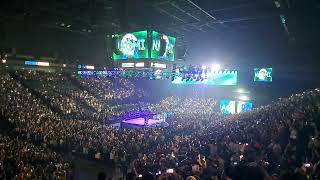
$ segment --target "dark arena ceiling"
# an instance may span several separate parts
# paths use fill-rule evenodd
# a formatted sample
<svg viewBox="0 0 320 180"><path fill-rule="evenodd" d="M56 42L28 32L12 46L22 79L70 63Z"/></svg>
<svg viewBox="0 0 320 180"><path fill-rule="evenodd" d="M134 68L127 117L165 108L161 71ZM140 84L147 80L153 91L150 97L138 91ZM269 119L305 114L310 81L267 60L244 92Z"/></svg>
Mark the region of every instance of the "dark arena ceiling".
<svg viewBox="0 0 320 180"><path fill-rule="evenodd" d="M319 0L310 0L306 1L296 0L56 0L52 1L30 0L6 0L1 4L0 19L0 47L15 47L23 49L31 48L36 51L47 46L39 43L25 43L29 42L46 41L48 48L42 51L52 51L57 52L63 57L68 57L71 53L75 58L77 54L84 59L94 54L101 53L95 59L101 58L105 55L103 41L107 34L147 29L160 31L176 37L180 56L196 46L197 40L209 47L206 40L218 51L234 51L230 46L237 46L237 50L248 39L238 39L247 35L254 39L261 40L256 42L251 42L255 48L257 44L276 44L287 46L280 43L295 42L303 48L307 47L317 53L317 49L313 44L315 40L319 40L319 20L318 22L320 4ZM287 29L282 25L280 15L284 16L286 23ZM81 55L83 47L87 49L87 56ZM200 56L196 53L190 52L190 59L196 59L192 56ZM74 47L74 49L61 48L62 45ZM79 46L83 43L90 47ZM247 63L245 60L239 63ZM101 47L95 46L97 43Z"/></svg>
<svg viewBox="0 0 320 180"><path fill-rule="evenodd" d="M279 17L279 12L273 1L267 0L256 1L248 0L230 0L226 1L204 0L138 0L65 0L48 1L32 0L12 0L2 7L1 15L2 21L18 21L23 22L27 25L38 25L45 28L54 29L76 33L84 35L125 31L129 31L135 29L156 29L169 32L171 34L181 38L191 33L216 32L217 34L240 29L263 22L270 21L275 17Z"/></svg>

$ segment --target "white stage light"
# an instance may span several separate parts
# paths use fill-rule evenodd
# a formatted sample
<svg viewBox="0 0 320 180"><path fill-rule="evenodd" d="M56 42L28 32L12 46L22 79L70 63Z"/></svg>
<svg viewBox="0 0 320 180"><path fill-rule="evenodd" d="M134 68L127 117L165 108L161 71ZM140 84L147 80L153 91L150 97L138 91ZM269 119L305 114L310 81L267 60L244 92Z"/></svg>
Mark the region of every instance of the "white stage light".
<svg viewBox="0 0 320 180"><path fill-rule="evenodd" d="M243 101L245 101L249 100L249 97L245 96L240 96L239 99Z"/></svg>
<svg viewBox="0 0 320 180"><path fill-rule="evenodd" d="M48 66L46 67L50 66L50 63L48 62L37 62L37 65L40 66Z"/></svg>
<svg viewBox="0 0 320 180"><path fill-rule="evenodd" d="M240 93L244 93L244 90L242 89L238 89L237 92Z"/></svg>
<svg viewBox="0 0 320 180"><path fill-rule="evenodd" d="M89 70L94 70L95 68L95 66L90 65L86 65L85 68Z"/></svg>
<svg viewBox="0 0 320 180"><path fill-rule="evenodd" d="M217 64L213 64L211 68L212 68L212 71L219 71L221 69L221 65Z"/></svg>

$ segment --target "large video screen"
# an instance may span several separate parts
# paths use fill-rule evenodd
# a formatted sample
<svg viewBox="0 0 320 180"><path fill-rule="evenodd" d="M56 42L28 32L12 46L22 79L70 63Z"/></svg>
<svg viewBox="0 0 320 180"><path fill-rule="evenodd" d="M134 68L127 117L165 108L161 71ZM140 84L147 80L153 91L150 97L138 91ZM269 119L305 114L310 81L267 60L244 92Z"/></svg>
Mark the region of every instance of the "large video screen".
<svg viewBox="0 0 320 180"><path fill-rule="evenodd" d="M174 84L194 85L202 84L209 85L237 85L237 71L215 71L217 72L213 72L203 73L204 72L199 73L195 73L191 74L187 73L179 73L177 74L172 82Z"/></svg>
<svg viewBox="0 0 320 180"><path fill-rule="evenodd" d="M245 112L250 111L253 109L253 103L251 102L247 102L239 101L237 104L237 113Z"/></svg>
<svg viewBox="0 0 320 180"><path fill-rule="evenodd" d="M148 41L147 39L148 35L147 31L138 31L140 32L125 33L127 34L119 35L112 35L113 49L113 59L116 60L137 59L149 58L148 49Z"/></svg>
<svg viewBox="0 0 320 180"><path fill-rule="evenodd" d="M231 114L235 114L236 112L236 103L235 101L225 100L221 100L220 103L220 112L227 115Z"/></svg>
<svg viewBox="0 0 320 180"><path fill-rule="evenodd" d="M254 71L254 81L261 82L272 82L272 68L255 68Z"/></svg>
<svg viewBox="0 0 320 180"><path fill-rule="evenodd" d="M151 54L151 58L154 59L162 60L167 61L174 61L175 57L175 52L176 38L172 37L159 33L155 31L152 31L152 39Z"/></svg>

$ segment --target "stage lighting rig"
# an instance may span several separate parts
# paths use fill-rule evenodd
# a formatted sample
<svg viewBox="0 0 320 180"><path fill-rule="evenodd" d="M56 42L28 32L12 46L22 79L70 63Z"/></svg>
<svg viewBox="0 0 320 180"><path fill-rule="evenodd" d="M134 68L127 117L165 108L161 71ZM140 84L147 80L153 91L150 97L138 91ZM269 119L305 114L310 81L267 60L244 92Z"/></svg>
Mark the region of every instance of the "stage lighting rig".
<svg viewBox="0 0 320 180"><path fill-rule="evenodd" d="M240 100L245 101L249 100L250 98L247 96L243 95L239 97Z"/></svg>
<svg viewBox="0 0 320 180"><path fill-rule="evenodd" d="M213 64L211 68L212 71L219 71L221 69L221 65L219 64Z"/></svg>
<svg viewBox="0 0 320 180"><path fill-rule="evenodd" d="M240 93L244 93L244 90L242 89L238 89L237 92Z"/></svg>
<svg viewBox="0 0 320 180"><path fill-rule="evenodd" d="M250 94L250 91L247 90L243 88L239 88L234 91L233 92L238 94L239 95L246 95Z"/></svg>

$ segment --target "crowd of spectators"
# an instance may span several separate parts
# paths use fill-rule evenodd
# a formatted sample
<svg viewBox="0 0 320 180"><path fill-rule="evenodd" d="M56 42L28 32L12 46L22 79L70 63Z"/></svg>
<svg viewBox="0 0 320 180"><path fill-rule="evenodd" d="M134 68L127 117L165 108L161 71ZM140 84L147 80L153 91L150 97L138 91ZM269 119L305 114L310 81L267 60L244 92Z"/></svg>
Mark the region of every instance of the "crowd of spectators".
<svg viewBox="0 0 320 180"><path fill-rule="evenodd" d="M57 179L61 180L66 179L71 177L71 169L69 162L65 160L62 156L51 150L42 146L37 146L29 142L24 141L19 139L11 138L9 136L1 135L0 133L0 179Z"/></svg>
<svg viewBox="0 0 320 180"><path fill-rule="evenodd" d="M91 93L105 101L109 101L113 100L118 102L130 98L142 98L144 93L142 89L135 86L133 82L128 79L122 78L113 78L113 79L106 77L100 76L102 77L90 76L73 76L78 79L83 86L90 90Z"/></svg>
<svg viewBox="0 0 320 180"><path fill-rule="evenodd" d="M21 82L25 84L39 94L50 103L50 105L54 107L59 110L61 114L65 116L64 118L77 119L84 119L88 117L92 117L92 112L90 112L88 108L86 108L80 104L78 100L75 96L78 95L85 95L85 92L81 93L82 94L77 94L77 87L73 85L73 83L64 75L58 72L47 72L27 70L18 70L14 72ZM86 99L86 95L81 98L85 100Z"/></svg>
<svg viewBox="0 0 320 180"><path fill-rule="evenodd" d="M282 99L273 104L259 108L247 113L227 117L221 116L212 108L217 104L216 100L197 97L189 98L168 97L157 104L150 104L142 102L132 102L128 104L121 104L111 110L112 106L107 104L107 100L112 98L126 99L128 94L136 89L128 79L110 80L106 79L79 79L80 85L87 88L76 87L67 76L56 73L51 74L31 71L19 71L11 74L1 69L0 86L0 113L17 126L12 133L18 140L5 136L0 136L5 145L11 143L13 148L22 149L26 146L34 146L48 153L72 154L78 157L94 159L121 166L123 171L129 174L126 178L152 178L167 179L172 178L187 179L276 179L319 178L320 141L319 130L320 93L319 89L306 92ZM155 112L168 112L173 114L168 120L169 127L120 129L96 121L98 114L106 109L114 115L120 114L124 111L122 107L127 111L137 106L145 108ZM31 169L38 178L43 177L43 173L58 177L69 165L64 165L56 169L43 165L51 161L51 157L42 159L43 164L35 165L29 162L28 158L37 161L31 152L26 151L26 156L17 154L13 157L4 152L0 168L0 176L7 167L6 163L10 158L21 158L28 170L14 169L9 172L5 172L5 176L14 177L20 174L28 175ZM64 161L54 155L55 163L62 165ZM41 97L47 97L52 104L46 104ZM40 97L33 95L31 88L40 93ZM56 111L48 105L56 106L61 111ZM29 143L23 143L18 139L28 139ZM66 116L70 111L75 116ZM78 103L79 99L87 104ZM77 116L78 113L86 116ZM111 89L108 88L109 81Z"/></svg>
<svg viewBox="0 0 320 180"><path fill-rule="evenodd" d="M58 154L40 145L37 146L25 139L21 140L22 136L10 137L9 136L0 134L0 179L67 179L70 168L69 162L65 160ZM0 74L0 109L1 109L0 113L1 117L6 117L10 122L14 123L20 127L33 127L32 131L36 130L35 124L44 118L49 119L53 118L59 120L58 116L54 113L46 106L41 103L40 100L31 95L31 93L20 84L15 81L9 74L1 71Z"/></svg>
<svg viewBox="0 0 320 180"><path fill-rule="evenodd" d="M171 96L162 100L157 104L149 104L148 106L150 111L159 113L166 112L175 116L175 119L201 119L211 118L212 116L216 116L218 115L216 107L217 107L217 100L213 98L195 97L188 97L180 98L175 96Z"/></svg>
<svg viewBox="0 0 320 180"><path fill-rule="evenodd" d="M114 93L120 93L124 96L129 96L133 88L129 89L133 84L128 84L128 91L120 90L115 92L115 90L108 92L110 90L114 87L113 82L106 79L99 79L97 84L92 78L94 86L87 84L87 78L80 78L72 74L68 74L60 72L49 72L26 70L19 70L14 72L21 82L31 89L37 92L49 102L52 107L57 108L64 117L64 119L73 119L84 120L89 118L92 120L96 120L101 122L108 117L112 116L119 115L119 111L113 110L118 107L110 103L110 100L115 96L120 98L120 95L116 96ZM118 83L122 85L129 80L123 80ZM100 96L99 92L105 93L105 96ZM95 94L95 92L99 93Z"/></svg>

